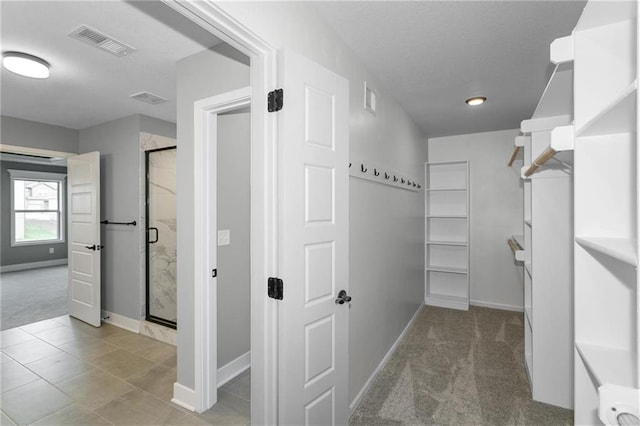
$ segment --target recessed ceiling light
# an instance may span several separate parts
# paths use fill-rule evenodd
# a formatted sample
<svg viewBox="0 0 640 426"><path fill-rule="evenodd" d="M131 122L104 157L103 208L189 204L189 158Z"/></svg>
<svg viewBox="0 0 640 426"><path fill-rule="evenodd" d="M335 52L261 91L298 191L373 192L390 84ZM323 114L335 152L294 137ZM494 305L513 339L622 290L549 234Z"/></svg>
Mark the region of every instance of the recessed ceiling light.
<svg viewBox="0 0 640 426"><path fill-rule="evenodd" d="M3 66L8 70L14 73L31 78L42 79L48 78L50 74L49 67L50 65L42 59L35 56L20 52L5 52L3 55Z"/></svg>
<svg viewBox="0 0 640 426"><path fill-rule="evenodd" d="M473 97L468 99L464 102L470 106L477 106L482 104L486 101L486 97Z"/></svg>

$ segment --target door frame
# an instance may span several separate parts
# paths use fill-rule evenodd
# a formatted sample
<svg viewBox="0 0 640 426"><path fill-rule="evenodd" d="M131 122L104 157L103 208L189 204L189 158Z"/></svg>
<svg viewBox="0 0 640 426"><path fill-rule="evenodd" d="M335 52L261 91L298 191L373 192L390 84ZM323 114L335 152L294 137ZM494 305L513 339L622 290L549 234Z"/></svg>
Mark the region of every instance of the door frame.
<svg viewBox="0 0 640 426"><path fill-rule="evenodd" d="M143 150L144 162L144 168L143 172L145 181L144 188L144 220L139 222L144 225L144 235L145 267L144 274L145 312L144 320L165 326L169 328L176 329L176 323L169 320L153 316L150 312L150 276L149 272L150 266L149 233L149 228L150 214L149 210L150 202L149 177L149 157L151 153L172 150L177 150L177 144L167 146Z"/></svg>
<svg viewBox="0 0 640 426"><path fill-rule="evenodd" d="M194 331L195 337L195 391L201 408L207 409L217 402L217 279L209 272L218 268L217 259L217 161L218 139L217 135L218 115L250 106L251 102L251 88L247 87L210 97L194 102L195 129L194 146L195 157L199 159L194 165L194 174L199 185L194 188L194 201L195 227L201 231L194 234L194 242L197 255L194 277L195 288L194 295L194 317L202 320L196 320Z"/></svg>
<svg viewBox="0 0 640 426"><path fill-rule="evenodd" d="M59 151L15 145L3 144L0 143L0 153L6 153L28 155L33 155L52 158L69 158L78 155L78 153ZM65 228L69 230L69 217L68 212L65 215ZM69 263L67 258L67 271L69 274ZM68 289L68 282L67 287Z"/></svg>
<svg viewBox="0 0 640 426"><path fill-rule="evenodd" d="M74 153L37 148L18 146L16 145L0 144L0 152L28 155L35 155L44 157L57 158L66 158L78 155L78 153Z"/></svg>
<svg viewBox="0 0 640 426"><path fill-rule="evenodd" d="M251 143L250 147L251 173L251 228L250 232L251 276L251 419L253 424L278 424L278 388L277 383L278 369L278 307L276 301L268 298L266 292L267 276L278 276L277 143L277 132L276 115L267 113L267 92L275 88L277 83L277 62L276 49L231 17L220 7L212 2L192 2L177 0L160 0L165 4L199 25L250 58L251 104ZM195 260L199 274L210 274L203 267L206 263L199 245L194 241ZM205 311L194 310L195 327L203 323L205 316L211 317L211 301L204 306ZM204 335L194 335L196 357L204 357ZM200 386L200 394L196 389L197 410L207 409L202 404L206 399ZM196 186L202 182L202 170L194 170ZM203 280L194 280L195 292L203 291ZM201 146L194 149L194 161L202 155ZM195 209L200 214L209 213ZM194 188L195 193L200 193L198 188ZM198 304L194 298L194 307Z"/></svg>

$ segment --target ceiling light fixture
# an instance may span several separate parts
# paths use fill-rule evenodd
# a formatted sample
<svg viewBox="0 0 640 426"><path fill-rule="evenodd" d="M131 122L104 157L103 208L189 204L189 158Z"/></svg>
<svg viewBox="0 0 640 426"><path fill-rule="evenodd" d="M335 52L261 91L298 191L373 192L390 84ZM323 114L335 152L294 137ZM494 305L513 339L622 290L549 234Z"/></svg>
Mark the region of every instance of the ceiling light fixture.
<svg viewBox="0 0 640 426"><path fill-rule="evenodd" d="M469 106L477 106L482 104L486 101L486 97L483 97L479 96L481 97L474 97L470 98L465 101Z"/></svg>
<svg viewBox="0 0 640 426"><path fill-rule="evenodd" d="M50 76L49 63L38 57L20 52L5 52L3 55L3 66L8 70L14 73L24 76L37 79L46 79Z"/></svg>

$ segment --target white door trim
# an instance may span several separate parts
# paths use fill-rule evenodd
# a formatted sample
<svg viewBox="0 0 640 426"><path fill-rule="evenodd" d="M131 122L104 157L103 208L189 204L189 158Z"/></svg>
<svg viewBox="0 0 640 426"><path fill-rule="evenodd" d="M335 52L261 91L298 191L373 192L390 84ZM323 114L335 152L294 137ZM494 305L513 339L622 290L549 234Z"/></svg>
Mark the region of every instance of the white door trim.
<svg viewBox="0 0 640 426"><path fill-rule="evenodd" d="M0 144L0 152L29 155L36 155L45 157L58 158L66 158L78 155L78 153L74 153L35 148L4 144Z"/></svg>
<svg viewBox="0 0 640 426"><path fill-rule="evenodd" d="M278 352L277 302L267 297L265 289L268 276L278 276L277 256L278 252L277 181L277 157L276 114L267 113L267 92L274 89L277 83L277 63L276 50L250 30L242 25L211 1L192 2L176 0L161 0L166 4L240 51L250 57L251 99L251 263L251 364L252 371L251 390L251 420L253 424L278 424L277 404L278 398L277 376ZM195 317L196 324L203 319ZM181 373L178 368L178 381Z"/></svg>
<svg viewBox="0 0 640 426"><path fill-rule="evenodd" d="M249 106L251 102L251 87L247 87L200 100L194 103L195 130L194 135L194 202L193 217L195 229L194 242L196 256L194 260L194 296L195 392L198 399L196 409L200 412L206 410L217 402L217 279L213 277L211 271L217 268L217 240L215 236L217 232L217 118L219 114Z"/></svg>

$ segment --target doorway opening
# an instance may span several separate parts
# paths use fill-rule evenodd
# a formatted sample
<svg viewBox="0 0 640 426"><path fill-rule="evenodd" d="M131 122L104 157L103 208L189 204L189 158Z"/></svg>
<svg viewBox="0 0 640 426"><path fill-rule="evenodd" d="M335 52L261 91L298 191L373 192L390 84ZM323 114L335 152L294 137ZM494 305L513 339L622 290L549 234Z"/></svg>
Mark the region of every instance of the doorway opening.
<svg viewBox="0 0 640 426"><path fill-rule="evenodd" d="M176 158L177 150L176 146L172 146L145 151L146 201L146 308L146 320L152 322L175 329L177 325L177 243L176 234L177 228L176 205Z"/></svg>
<svg viewBox="0 0 640 426"><path fill-rule="evenodd" d="M67 313L67 278L66 263L67 253L65 225L66 191L66 157L70 154L5 145L0 145L0 152L2 208L2 239L2 259L0 269L2 276L0 329L5 330L56 317Z"/></svg>

